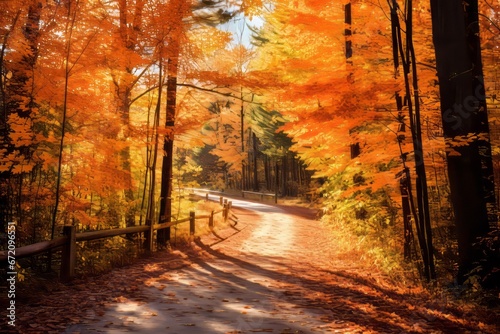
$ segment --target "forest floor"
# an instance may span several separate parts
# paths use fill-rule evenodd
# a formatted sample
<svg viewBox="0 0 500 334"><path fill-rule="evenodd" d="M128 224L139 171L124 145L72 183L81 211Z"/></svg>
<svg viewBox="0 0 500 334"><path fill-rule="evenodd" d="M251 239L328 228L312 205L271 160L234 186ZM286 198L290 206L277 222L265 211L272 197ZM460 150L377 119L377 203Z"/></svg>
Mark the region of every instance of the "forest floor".
<svg viewBox="0 0 500 334"><path fill-rule="evenodd" d="M423 288L402 286L394 283L374 267L368 267L352 256L339 253L331 230L315 219L315 212L306 208L257 204L251 211L235 209L240 221L235 226L195 240L187 247L168 252L158 252L152 257L141 259L131 265L91 279L79 279L69 284L52 286L50 291L42 291L18 298L16 333L169 333L173 334L252 333L500 333L496 314L483 308L453 303L446 298L433 298Z"/></svg>

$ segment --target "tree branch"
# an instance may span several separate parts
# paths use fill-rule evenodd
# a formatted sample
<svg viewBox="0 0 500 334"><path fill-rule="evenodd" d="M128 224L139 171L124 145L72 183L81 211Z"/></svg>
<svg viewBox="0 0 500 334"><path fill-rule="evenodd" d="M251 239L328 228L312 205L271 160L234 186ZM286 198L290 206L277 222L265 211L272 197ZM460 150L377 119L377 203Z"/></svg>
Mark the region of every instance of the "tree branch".
<svg viewBox="0 0 500 334"><path fill-rule="evenodd" d="M190 84L180 84L178 83L177 85L191 88L216 94L222 95L228 97L229 97L248 103L252 104L261 105L261 103L255 102L253 100L255 94L252 94L252 100L248 100L244 98L236 96L230 93L225 93L218 91L214 89L209 89L197 86ZM228 87L224 87L222 88L226 88Z"/></svg>

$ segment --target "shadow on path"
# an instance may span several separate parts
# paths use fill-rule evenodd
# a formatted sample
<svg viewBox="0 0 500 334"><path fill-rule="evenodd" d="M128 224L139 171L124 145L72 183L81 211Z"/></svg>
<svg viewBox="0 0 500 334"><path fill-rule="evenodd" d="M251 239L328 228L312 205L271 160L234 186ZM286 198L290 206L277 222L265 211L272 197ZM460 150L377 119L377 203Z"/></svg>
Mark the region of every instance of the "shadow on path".
<svg viewBox="0 0 500 334"><path fill-rule="evenodd" d="M281 289L288 297L304 307L318 307L331 311L328 319L332 322L344 321L357 324L367 329L385 333L421 332L421 328L448 333L460 333L466 331L477 331L477 329L462 322L460 318L467 318L460 310L444 306L439 307L430 305L410 294L401 294L381 287L361 276L350 272L326 270L312 267L308 264L305 268L291 262L287 263L267 257L260 258L252 254L252 263L226 254L196 240L196 245L217 259L229 262L241 268L251 271L257 276L264 276L279 280L284 283ZM197 261L197 264L217 277L223 273L212 266L209 262ZM229 281L243 284L249 284L236 275L231 275ZM268 269L254 263L265 263L267 267L274 267L277 269ZM419 324L414 331L410 330L415 324ZM416 302L421 305L411 305Z"/></svg>

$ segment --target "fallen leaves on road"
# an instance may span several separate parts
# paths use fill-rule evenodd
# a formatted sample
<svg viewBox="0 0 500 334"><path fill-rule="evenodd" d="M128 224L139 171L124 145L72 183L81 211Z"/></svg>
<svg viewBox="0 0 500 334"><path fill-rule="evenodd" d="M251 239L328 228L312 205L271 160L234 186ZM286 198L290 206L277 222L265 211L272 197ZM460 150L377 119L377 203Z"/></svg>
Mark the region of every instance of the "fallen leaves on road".
<svg viewBox="0 0 500 334"><path fill-rule="evenodd" d="M290 304L288 311L296 310L298 314L303 314L302 309L320 310L328 315L319 317L324 324L314 330L320 333L334 332L342 333L497 333L495 314L479 307L453 304L448 298L436 299L419 287L402 288L393 284L378 271L376 267L367 268L360 266L356 259L340 257L336 255L334 240L318 222L297 216L296 221L303 233L294 236L290 254L274 258L280 265L279 280L259 279L251 283L282 293L283 301ZM216 257L236 262L242 266L253 267L252 256L243 260L240 246L247 236L243 233L239 233L214 247L218 238L210 236L189 248L168 253L161 252L150 258L139 260L134 264L91 279L79 279L67 285L50 282L50 291L20 290L17 307L17 330L22 333L60 333L69 325L77 323L91 323L103 315L107 305L124 304L140 307L148 302L148 296L144 294L144 287L154 287L167 296L162 305L174 304L165 311L175 311L175 304L185 302L187 298L168 291L169 285L174 284L179 277L174 277L173 270L191 266L193 261L202 262ZM261 303L261 299L242 300L237 298L219 298L213 302L240 303L236 310L243 316L264 310L255 310L252 305ZM227 334L274 332L272 328L263 327L227 332ZM285 308L276 303L264 311L270 317L284 312ZM157 312L144 310L141 317L159 317ZM217 313L222 312L218 307L205 308L202 312ZM284 327L279 333L285 334L302 332ZM134 318L122 318L124 324L133 323ZM273 274L272 266L258 269ZM196 327L197 323L185 322L184 327ZM231 284L231 279L221 279L221 284ZM191 288L196 292L197 284L190 283ZM247 231L255 223L249 220ZM106 325L110 328L115 325L111 322ZM202 298L195 293L192 298ZM244 226L243 218L238 226ZM206 289L215 289L211 285Z"/></svg>

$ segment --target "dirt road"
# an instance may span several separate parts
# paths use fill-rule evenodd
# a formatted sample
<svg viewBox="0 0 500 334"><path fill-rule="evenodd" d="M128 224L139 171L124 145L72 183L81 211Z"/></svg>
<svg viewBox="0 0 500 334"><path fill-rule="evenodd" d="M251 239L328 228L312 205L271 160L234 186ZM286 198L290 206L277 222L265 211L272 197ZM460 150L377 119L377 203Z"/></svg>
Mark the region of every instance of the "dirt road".
<svg viewBox="0 0 500 334"><path fill-rule="evenodd" d="M402 292L394 287L374 268L359 267L355 259L338 257L331 231L314 219L315 213L303 208L292 208L234 201L232 205L252 210L238 210L239 223L233 228L196 240L189 252L177 251L167 257L159 255L125 268L117 269L93 282L83 282L53 293L46 299L19 312L24 312L23 332L56 333L156 333L183 334L247 333L496 333L495 320L449 306L445 297L432 300L423 292L408 291Z"/></svg>
<svg viewBox="0 0 500 334"><path fill-rule="evenodd" d="M295 237L301 230L293 215L288 215L280 208L259 204L253 204L253 210L257 210L258 214L239 213L240 222L233 231L226 232L230 237L223 241L219 238L206 238L196 241L197 247L205 252L205 256L197 258L190 266L149 279L141 289L141 300L122 299L108 307L105 313L97 322L69 327L66 333L87 332L124 333L122 332L189 334L196 333L257 333L261 332L296 333L325 332L330 323L328 310L293 299L293 262L294 254L297 250ZM247 206L247 203L232 203L236 206Z"/></svg>

